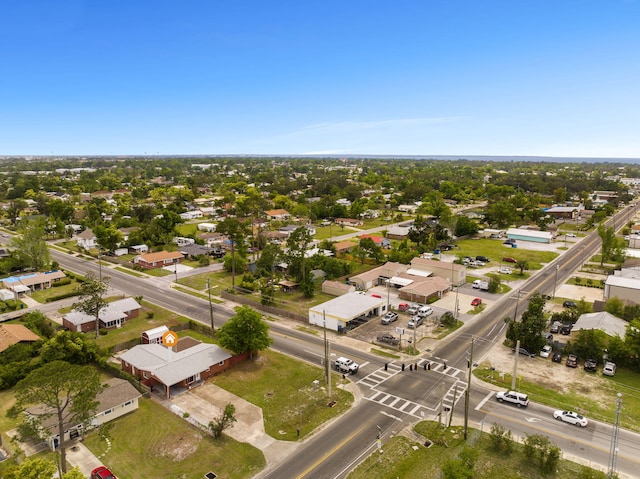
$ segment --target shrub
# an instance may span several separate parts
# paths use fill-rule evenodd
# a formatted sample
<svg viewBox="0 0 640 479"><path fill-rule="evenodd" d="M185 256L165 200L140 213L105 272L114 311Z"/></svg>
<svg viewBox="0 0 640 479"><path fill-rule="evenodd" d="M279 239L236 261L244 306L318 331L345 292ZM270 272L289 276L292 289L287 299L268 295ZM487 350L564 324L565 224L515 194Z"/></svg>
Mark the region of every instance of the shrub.
<svg viewBox="0 0 640 479"><path fill-rule="evenodd" d="M149 319L155 318L154 317L154 312L152 311L148 311L146 314L146 318Z"/></svg>
<svg viewBox="0 0 640 479"><path fill-rule="evenodd" d="M108 334L108 330L105 328L100 328L99 330L99 334L102 336L106 336Z"/></svg>
<svg viewBox="0 0 640 479"><path fill-rule="evenodd" d="M577 285L581 283L582 279L583 278L577 277L575 277L574 280Z"/></svg>
<svg viewBox="0 0 640 479"><path fill-rule="evenodd" d="M67 278L60 279L59 281L53 283L52 286L53 287L58 287L70 284L72 283L72 279L67 277Z"/></svg>

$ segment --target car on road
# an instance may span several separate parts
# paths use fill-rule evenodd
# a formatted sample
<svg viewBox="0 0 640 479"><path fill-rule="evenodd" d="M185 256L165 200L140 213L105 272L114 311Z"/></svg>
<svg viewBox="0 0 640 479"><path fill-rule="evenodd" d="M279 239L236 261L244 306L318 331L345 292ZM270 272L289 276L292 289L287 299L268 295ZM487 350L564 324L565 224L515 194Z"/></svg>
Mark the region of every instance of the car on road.
<svg viewBox="0 0 640 479"><path fill-rule="evenodd" d="M568 358L567 356L566 365L568 367L577 368L578 363L578 359L576 355L574 354L569 354Z"/></svg>
<svg viewBox="0 0 640 479"><path fill-rule="evenodd" d="M514 391L501 391L496 394L496 399L500 402L508 402L514 404L518 407L527 407L529 403L529 399L526 394Z"/></svg>
<svg viewBox="0 0 640 479"><path fill-rule="evenodd" d="M576 236L576 234L574 233L566 233L565 236L568 237L575 238Z"/></svg>
<svg viewBox="0 0 640 479"><path fill-rule="evenodd" d="M548 358L550 355L552 351L552 347L549 345L545 345L539 353L540 357L544 358Z"/></svg>
<svg viewBox="0 0 640 479"><path fill-rule="evenodd" d="M477 297L471 301L471 306L478 306L482 304L482 299Z"/></svg>
<svg viewBox="0 0 640 479"><path fill-rule="evenodd" d="M502 260L502 262L511 263L517 263L517 260L511 257L503 257Z"/></svg>
<svg viewBox="0 0 640 479"><path fill-rule="evenodd" d="M398 313L389 311L385 314L381 320L382 325L383 324L390 324L398 319L399 316Z"/></svg>
<svg viewBox="0 0 640 479"><path fill-rule="evenodd" d="M563 302L563 307L568 308L577 308L577 302L567 300Z"/></svg>
<svg viewBox="0 0 640 479"><path fill-rule="evenodd" d="M591 358L590 358L585 361L584 366L584 370L587 371L592 372L596 372L597 368L597 361Z"/></svg>
<svg viewBox="0 0 640 479"><path fill-rule="evenodd" d="M412 329L416 328L421 325L423 324L424 318L424 317L417 315L412 317L409 321L407 325L407 328Z"/></svg>
<svg viewBox="0 0 640 479"><path fill-rule="evenodd" d="M377 342L389 344L395 346L399 345L399 339L396 337L392 335L388 334L382 334L377 337Z"/></svg>
<svg viewBox="0 0 640 479"><path fill-rule="evenodd" d="M562 352L558 351L554 353L552 357L552 361L555 362L559 363L562 362Z"/></svg>
<svg viewBox="0 0 640 479"><path fill-rule="evenodd" d="M499 269L499 273L504 274L512 274L512 269L507 267L503 267Z"/></svg>
<svg viewBox="0 0 640 479"><path fill-rule="evenodd" d="M344 357L338 357L334 362L334 366L335 370L343 374L349 373L350 374L355 374L358 372L359 366L356 362L351 359Z"/></svg>
<svg viewBox="0 0 640 479"><path fill-rule="evenodd" d="M581 427L586 427L588 424L588 420L583 416L573 411L563 410L557 410L553 412L553 417L558 420L562 421Z"/></svg>
<svg viewBox="0 0 640 479"><path fill-rule="evenodd" d="M90 478L93 479L117 479L117 478L107 467L103 466L99 466L91 471L91 475Z"/></svg>

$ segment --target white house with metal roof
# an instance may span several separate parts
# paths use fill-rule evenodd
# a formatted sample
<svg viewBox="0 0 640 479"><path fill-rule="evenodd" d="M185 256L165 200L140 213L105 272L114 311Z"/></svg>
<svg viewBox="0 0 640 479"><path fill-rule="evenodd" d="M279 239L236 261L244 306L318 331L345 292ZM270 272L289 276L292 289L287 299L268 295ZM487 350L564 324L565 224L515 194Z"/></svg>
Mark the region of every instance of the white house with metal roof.
<svg viewBox="0 0 640 479"><path fill-rule="evenodd" d="M624 320L613 315L605 311L599 312L582 314L578 319L573 327L573 331L580 330L593 330L595 329L604 331L608 336L618 336L624 339L628 323Z"/></svg>

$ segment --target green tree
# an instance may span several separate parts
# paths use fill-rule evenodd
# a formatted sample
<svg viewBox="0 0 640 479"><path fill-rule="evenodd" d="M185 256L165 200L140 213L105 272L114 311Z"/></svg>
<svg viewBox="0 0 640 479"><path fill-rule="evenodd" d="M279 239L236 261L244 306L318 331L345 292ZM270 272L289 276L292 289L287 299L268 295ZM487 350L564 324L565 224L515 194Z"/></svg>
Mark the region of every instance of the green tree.
<svg viewBox="0 0 640 479"><path fill-rule="evenodd" d="M595 330L580 330L571 344L571 348L579 357L586 358L592 358L597 361L601 361L604 352L607 345L607 337L605 332L601 330Z"/></svg>
<svg viewBox="0 0 640 479"><path fill-rule="evenodd" d="M613 227L606 227L602 222L597 229L598 234L601 239L601 261L600 265L602 266L605 260L607 260L611 257L613 250L616 245L616 240L615 231Z"/></svg>
<svg viewBox="0 0 640 479"><path fill-rule="evenodd" d="M41 359L45 362L51 362L60 360L79 365L83 364L87 364L96 360L99 355L99 348L95 342L88 339L83 333L68 331L59 331L58 333L45 342L42 346L40 353Z"/></svg>
<svg viewBox="0 0 640 479"><path fill-rule="evenodd" d="M240 222L237 218L227 217L217 225L216 230L220 233L225 234L229 239L231 247L231 261L232 283L232 290L235 290L236 263L236 251L243 252L245 248L245 241L247 232L247 228L245 224Z"/></svg>
<svg viewBox="0 0 640 479"><path fill-rule="evenodd" d="M308 229L304 227L299 227L291 233L287 239L288 253L288 274L294 276L299 283L305 297L309 298L313 297L314 287L312 278L309 273L310 269L307 264L307 251L313 240L311 235Z"/></svg>
<svg viewBox="0 0 640 479"><path fill-rule="evenodd" d="M90 272L86 275L85 279L76 290L79 296L79 301L73 304L72 308L95 318L95 337L97 338L99 334L99 314L109 303L103 298L108 289L109 277L103 277L102 280L96 280L94 273Z"/></svg>
<svg viewBox="0 0 640 479"><path fill-rule="evenodd" d="M520 259L515 263L515 267L519 269L520 271L520 275L523 275L524 270L529 268L529 265L527 261L522 259Z"/></svg>
<svg viewBox="0 0 640 479"><path fill-rule="evenodd" d="M89 367L75 365L62 361L54 361L34 370L16 385L15 391L16 401L10 412L12 417L16 417L31 406L43 406L36 408L30 408L29 413L31 423L44 434L58 435L59 439L60 467L62 473L67 473L66 450L66 442L64 435L70 424L83 424L93 415L98 404L95 398L101 388L99 375L95 369ZM55 427L52 431L48 431L41 425L52 417L56 420Z"/></svg>
<svg viewBox="0 0 640 479"><path fill-rule="evenodd" d="M13 473L13 479L52 479L56 471L56 464L49 460L42 458L36 458L28 457L21 463Z"/></svg>
<svg viewBox="0 0 640 479"><path fill-rule="evenodd" d="M230 350L236 354L249 353L252 358L253 353L267 348L272 344L272 340L269 335L269 328L259 312L247 306L240 306L235 308L236 314L229 319L223 326L218 329L217 336L220 345L225 348Z"/></svg>
<svg viewBox="0 0 640 479"><path fill-rule="evenodd" d="M32 268L39 271L45 269L50 263L50 255L45 240L46 236L44 219L39 219L35 220L22 220L19 225L18 231L18 235L11 237L10 246L14 251L14 257L23 267Z"/></svg>
<svg viewBox="0 0 640 479"><path fill-rule="evenodd" d="M122 233L116 229L115 225L111 225L107 227L101 225L97 225L93 231L96 237L97 242L100 246L101 249L110 252L114 251L121 243L124 237Z"/></svg>
<svg viewBox="0 0 640 479"><path fill-rule="evenodd" d="M496 275L490 277L488 285L488 292L491 293L497 293L500 287L501 283L500 277Z"/></svg>
<svg viewBox="0 0 640 479"><path fill-rule="evenodd" d="M537 292L532 295L529 301L527 308L522 315L520 321L515 321L511 318L508 318L508 325L506 337L514 343L520 339L521 346L530 351L538 351L544 346L545 340L541 333L546 329L546 320L544 314L545 298Z"/></svg>
<svg viewBox="0 0 640 479"><path fill-rule="evenodd" d="M525 457L538 465L545 476L556 469L559 462L561 450L556 446L545 436L539 434L527 435L527 436L524 442L524 451Z"/></svg>
<svg viewBox="0 0 640 479"><path fill-rule="evenodd" d="M235 416L235 406L231 403L227 403L222 411L213 420L209 422L208 426L212 434L215 439L219 439L221 437L224 430L232 426L237 420Z"/></svg>

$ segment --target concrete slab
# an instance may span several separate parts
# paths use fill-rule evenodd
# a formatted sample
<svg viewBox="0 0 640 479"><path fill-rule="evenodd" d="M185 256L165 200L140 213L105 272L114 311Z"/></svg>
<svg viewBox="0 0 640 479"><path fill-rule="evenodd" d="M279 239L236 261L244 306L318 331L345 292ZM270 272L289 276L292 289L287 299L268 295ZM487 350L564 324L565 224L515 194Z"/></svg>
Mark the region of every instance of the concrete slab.
<svg viewBox="0 0 640 479"><path fill-rule="evenodd" d="M103 465L100 459L95 456L84 444L78 441L67 448L67 460L73 467L77 466L85 477L89 477L92 470L99 466Z"/></svg>

